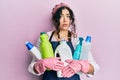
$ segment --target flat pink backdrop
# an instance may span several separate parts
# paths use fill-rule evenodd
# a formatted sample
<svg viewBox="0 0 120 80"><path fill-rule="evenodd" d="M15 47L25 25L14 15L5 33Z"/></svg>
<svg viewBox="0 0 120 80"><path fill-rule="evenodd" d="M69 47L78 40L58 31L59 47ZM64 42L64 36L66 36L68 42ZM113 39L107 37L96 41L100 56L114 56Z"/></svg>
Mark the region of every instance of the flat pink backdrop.
<svg viewBox="0 0 120 80"><path fill-rule="evenodd" d="M52 29L52 26L50 21L51 17L51 11L55 4L62 2L69 4L73 10L75 14L77 29L78 35L81 36L85 37L87 35L91 35L92 37L92 51L96 61L99 65L100 67L100 71L98 71L96 75L92 78L85 78L85 76L82 76L83 80L120 80L119 74L120 70L120 62L119 64L120 57L119 59L120 53L120 4L120 0L69 0L0 0L0 55L1 53L0 60L0 80L39 80L39 78L31 74L27 71L27 68L31 61L31 57L28 52L24 44L26 41L30 41L34 44L35 44L40 32L43 31L48 31Z"/></svg>

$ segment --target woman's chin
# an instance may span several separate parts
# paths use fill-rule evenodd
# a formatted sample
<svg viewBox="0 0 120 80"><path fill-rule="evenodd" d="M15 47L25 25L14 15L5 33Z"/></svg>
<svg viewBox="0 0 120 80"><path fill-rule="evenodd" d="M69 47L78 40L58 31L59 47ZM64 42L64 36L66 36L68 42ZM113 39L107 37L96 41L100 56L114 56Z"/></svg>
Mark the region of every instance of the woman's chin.
<svg viewBox="0 0 120 80"><path fill-rule="evenodd" d="M62 29L62 31L68 31L68 29Z"/></svg>
<svg viewBox="0 0 120 80"><path fill-rule="evenodd" d="M60 30L68 31L70 29L68 27L64 27Z"/></svg>

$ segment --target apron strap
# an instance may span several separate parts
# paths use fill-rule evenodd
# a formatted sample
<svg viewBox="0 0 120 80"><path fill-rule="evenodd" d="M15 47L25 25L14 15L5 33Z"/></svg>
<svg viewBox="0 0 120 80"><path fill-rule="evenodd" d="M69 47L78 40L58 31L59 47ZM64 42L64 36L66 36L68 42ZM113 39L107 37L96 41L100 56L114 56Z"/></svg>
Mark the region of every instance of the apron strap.
<svg viewBox="0 0 120 80"><path fill-rule="evenodd" d="M51 40L55 31L53 31L49 39L50 43L51 41Z"/></svg>

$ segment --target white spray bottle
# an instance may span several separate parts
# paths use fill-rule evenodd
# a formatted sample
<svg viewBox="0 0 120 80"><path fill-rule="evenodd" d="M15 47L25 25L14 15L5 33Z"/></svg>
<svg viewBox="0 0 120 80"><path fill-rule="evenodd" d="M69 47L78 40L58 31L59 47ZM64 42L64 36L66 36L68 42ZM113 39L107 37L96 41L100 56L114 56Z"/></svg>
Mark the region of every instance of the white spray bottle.
<svg viewBox="0 0 120 80"><path fill-rule="evenodd" d="M85 42L84 42L82 47L80 59L85 60L89 59L88 58L88 54L91 48L91 36L87 36Z"/></svg>

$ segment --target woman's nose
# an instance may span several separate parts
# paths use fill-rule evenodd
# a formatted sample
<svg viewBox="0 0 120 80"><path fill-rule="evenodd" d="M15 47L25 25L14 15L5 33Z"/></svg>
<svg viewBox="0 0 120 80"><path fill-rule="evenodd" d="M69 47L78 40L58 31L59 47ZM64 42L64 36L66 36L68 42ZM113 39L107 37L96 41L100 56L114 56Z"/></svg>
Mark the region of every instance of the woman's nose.
<svg viewBox="0 0 120 80"><path fill-rule="evenodd" d="M64 22L68 21L67 20L67 17L64 17Z"/></svg>

